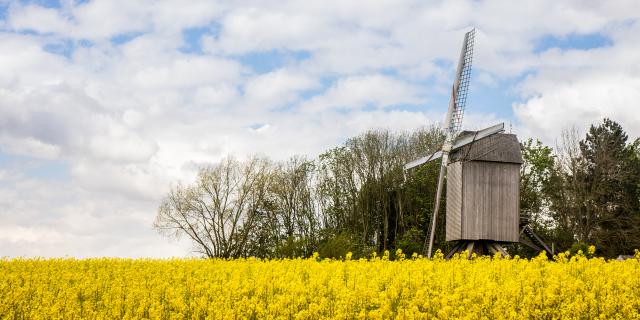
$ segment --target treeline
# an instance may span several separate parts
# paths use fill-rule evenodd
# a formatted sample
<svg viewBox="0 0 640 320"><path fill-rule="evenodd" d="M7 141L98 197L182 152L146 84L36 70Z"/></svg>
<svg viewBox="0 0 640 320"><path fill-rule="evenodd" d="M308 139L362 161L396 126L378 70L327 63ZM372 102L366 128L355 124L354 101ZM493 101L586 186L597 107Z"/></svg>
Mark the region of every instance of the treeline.
<svg viewBox="0 0 640 320"><path fill-rule="evenodd" d="M281 257L308 256L317 251L324 257L340 257L351 251L356 257L398 248L408 253L422 253L433 208L439 163L432 162L409 172L402 170L405 163L438 150L443 142L443 133L435 126L408 133L396 133L385 130L373 130L347 140L342 146L327 151L314 160L299 155L282 162L275 162L263 157L255 157L242 161L229 157L216 164L201 170L195 183L175 186L161 203L154 227L163 234L188 237L193 241L195 251L207 257ZM581 141L573 131L564 132L557 151L532 139L522 143L524 163L521 172L521 213L546 240L562 250L594 243L605 257L629 253L640 246L640 142L628 143L628 137L617 123L606 119L603 123L592 127ZM451 244L444 242L444 218L438 221L435 246L446 252ZM513 245L508 250L523 255L536 254L518 245ZM442 201L441 213L447 205Z"/></svg>
<svg viewBox="0 0 640 320"><path fill-rule="evenodd" d="M609 119L604 119L602 123L591 126L584 138L580 139L575 129L564 131L555 150L538 142L527 141L523 146L524 163L521 172L521 211L524 216L530 218L536 230L557 247L563 250L569 249L585 251L587 244L594 244L598 249L597 254L607 257L613 257L623 254L632 254L634 250L640 248L640 138L630 142L628 136L619 124Z"/></svg>

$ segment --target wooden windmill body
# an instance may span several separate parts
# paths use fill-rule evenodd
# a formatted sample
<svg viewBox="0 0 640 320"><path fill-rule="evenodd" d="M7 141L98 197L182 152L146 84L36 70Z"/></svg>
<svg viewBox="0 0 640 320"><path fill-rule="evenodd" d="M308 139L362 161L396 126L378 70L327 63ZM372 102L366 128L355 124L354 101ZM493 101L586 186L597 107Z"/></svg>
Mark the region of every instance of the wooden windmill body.
<svg viewBox="0 0 640 320"><path fill-rule="evenodd" d="M441 159L441 166L437 184L435 204L428 233L429 237L425 239L425 253L431 257L443 183L446 175L447 180L446 229L446 241L458 241L448 256L466 250L471 254L492 254L500 252L505 256L509 256L501 245L508 243L522 243L538 251L543 250L550 254L554 253L533 231L530 225L520 219L519 195L520 167L522 163L521 148L516 136L512 134L505 134L503 123L478 131L460 131L468 92L475 35L475 28L465 34L447 113L444 124L445 140L441 150L429 156L418 159L406 164L404 170L409 170L430 161ZM523 235L528 237L531 241L524 239Z"/></svg>
<svg viewBox="0 0 640 320"><path fill-rule="evenodd" d="M520 194L519 185L522 160L521 148L516 135L503 133L504 125L502 123L479 131L464 131L457 136L450 150L449 157L445 160L440 151L428 157L422 158L406 165L405 168L411 168L423 163L442 159L447 174L446 197L446 241L458 241L448 256L466 250L471 254L493 254L500 251L504 256L509 256L501 245L519 242L522 231L520 223Z"/></svg>
<svg viewBox="0 0 640 320"><path fill-rule="evenodd" d="M447 169L446 208L446 241L460 241L450 254L463 250L485 254L500 252L506 255L500 244L520 242L520 199L519 186L522 157L519 143L515 135L498 133L474 142L452 151ZM462 132L461 137L472 133Z"/></svg>

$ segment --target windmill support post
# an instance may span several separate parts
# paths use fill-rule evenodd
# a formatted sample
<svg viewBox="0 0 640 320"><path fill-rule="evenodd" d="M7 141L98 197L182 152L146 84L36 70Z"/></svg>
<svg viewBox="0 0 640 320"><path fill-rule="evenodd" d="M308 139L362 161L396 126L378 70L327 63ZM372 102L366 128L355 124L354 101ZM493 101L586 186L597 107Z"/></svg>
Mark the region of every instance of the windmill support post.
<svg viewBox="0 0 640 320"><path fill-rule="evenodd" d="M450 259L456 254L461 254L466 252L466 258L470 259L474 253L477 255L494 255L499 252L502 258L509 258L510 256L504 248L500 242L489 240L460 240L454 247L445 257L445 259Z"/></svg>
<svg viewBox="0 0 640 320"><path fill-rule="evenodd" d="M436 226L438 211L439 213L441 194L445 169L441 168L439 175L436 193L435 205L431 222L430 234L428 246L427 257L431 258L433 246L435 235ZM442 166L446 166L448 159L448 154L443 152L442 161Z"/></svg>
<svg viewBox="0 0 640 320"><path fill-rule="evenodd" d="M448 155L452 148L455 139L460 129L464 112L464 107L469 83L473 50L473 45L475 34L475 29L466 33L464 38L456 72L456 76L453 84L445 121L446 129L445 127L446 136L444 144L442 148L442 163L439 176L436 194L435 205L431 221L431 227L427 252L427 257L431 259L439 208L442 186L444 177L448 163Z"/></svg>
<svg viewBox="0 0 640 320"><path fill-rule="evenodd" d="M531 248L536 251L540 252L544 251L550 259L555 254L554 249L549 247L533 230L530 224L527 224L521 227L520 236L519 242ZM531 241L527 240L524 236L528 237Z"/></svg>

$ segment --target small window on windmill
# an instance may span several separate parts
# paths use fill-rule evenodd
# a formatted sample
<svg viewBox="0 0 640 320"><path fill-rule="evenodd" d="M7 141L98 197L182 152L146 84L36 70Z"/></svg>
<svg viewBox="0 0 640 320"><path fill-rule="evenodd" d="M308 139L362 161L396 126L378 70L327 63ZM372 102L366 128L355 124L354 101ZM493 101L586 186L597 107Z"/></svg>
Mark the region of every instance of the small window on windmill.
<svg viewBox="0 0 640 320"><path fill-rule="evenodd" d="M481 138L452 151L447 170L446 241L463 240L488 240L502 242L519 242L519 191L520 169L522 158L519 142L514 134L504 134L500 133ZM458 138L459 140L473 136L477 132L462 132Z"/></svg>

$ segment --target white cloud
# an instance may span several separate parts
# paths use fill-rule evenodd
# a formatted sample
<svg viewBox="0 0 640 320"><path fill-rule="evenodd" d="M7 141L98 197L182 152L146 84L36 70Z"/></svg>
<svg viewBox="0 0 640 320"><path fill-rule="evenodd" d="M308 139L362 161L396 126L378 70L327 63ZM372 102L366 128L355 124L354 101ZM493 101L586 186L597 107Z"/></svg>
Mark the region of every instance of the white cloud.
<svg viewBox="0 0 640 320"><path fill-rule="evenodd" d="M539 136L551 143L562 128L573 123L584 126L607 116L619 121L634 136L640 135L640 117L636 116L634 101L640 99L640 48L635 38L639 32L640 4L636 1L602 2L512 1L377 1L364 5L354 1L292 2L245 1L241 3L200 1L118 1L96 0L85 3L64 2L60 9L11 2L0 36L0 149L5 155L62 163L62 182L40 177L25 165L0 167L0 255L167 256L186 251L183 243L168 243L150 229L158 203L173 182L191 180L199 166L232 154L240 156L258 152L280 160L297 153L313 156L355 134L374 128L410 129L442 121L443 106L435 107L433 102L447 99L463 32L473 25L478 27L473 80L479 90L489 87L519 92L521 101L514 104L515 127L521 135ZM543 37L562 39L594 33L609 38L608 47L592 49L552 49L535 52ZM470 101L464 127L473 129L512 119L474 111ZM201 40L204 54L184 53L186 28L204 28ZM283 58L265 71L248 64L246 58L253 55ZM65 56L45 51L53 46L69 53ZM122 43L112 42L113 37L124 34L131 37Z"/></svg>
<svg viewBox="0 0 640 320"><path fill-rule="evenodd" d="M574 126L584 131L591 124L596 124L606 117L618 122L634 137L640 136L640 121L635 103L640 97L640 47L636 42L620 38L620 34L627 36L631 33L640 31L640 25L636 23L617 29L613 34L618 39L609 47L586 50L550 50L540 55L536 74L525 79L520 85L520 90L525 102L514 104L514 112L520 121L527 135L542 137L545 142L552 144L562 130Z"/></svg>
<svg viewBox="0 0 640 320"><path fill-rule="evenodd" d="M188 243L174 241L170 242L154 232L150 227L154 218L154 212L149 210L148 202L132 201L112 193L95 193L68 182L39 181L27 178L16 182L10 186L0 185L0 204L4 210L0 218L0 256L38 256L51 257L62 256L85 257L114 256L126 257L165 256L188 256Z"/></svg>
<svg viewBox="0 0 640 320"><path fill-rule="evenodd" d="M235 9L222 19L223 28L220 37L220 45L225 52L238 53L257 50L286 49L310 49L319 45L318 40L308 36L323 31L324 24L321 17L316 17L306 14L289 13L278 10L265 10L261 8L250 7L246 9Z"/></svg>
<svg viewBox="0 0 640 320"><path fill-rule="evenodd" d="M578 79L573 78L556 81L556 87L544 89L540 95L530 98L525 103L514 105L514 112L526 129L528 135L542 137L544 141L553 145L553 141L560 136L561 131L573 125L584 130L588 125L600 123L603 118L607 117L620 123L631 135L636 137L640 135L640 119L635 101L640 101L640 77L632 77L624 73L616 74L593 72L595 73L584 74Z"/></svg>
<svg viewBox="0 0 640 320"><path fill-rule="evenodd" d="M375 74L373 75L347 77L339 80L323 94L312 98L302 105L302 109L308 112L319 112L328 109L360 109L368 106L372 106L378 108L400 104L416 104L421 102L417 87L401 80L395 79L391 77Z"/></svg>
<svg viewBox="0 0 640 320"><path fill-rule="evenodd" d="M270 109L281 106L282 104L296 100L301 92L319 87L318 81L313 77L304 74L292 72L284 69L280 69L275 71L253 77L247 80L245 84L245 95L248 103L252 104L261 109Z"/></svg>
<svg viewBox="0 0 640 320"><path fill-rule="evenodd" d="M33 137L18 138L10 137L0 137L0 144L2 144L6 152L19 155L25 155L51 159L58 157L60 154L60 147L58 146L43 142Z"/></svg>
<svg viewBox="0 0 640 320"><path fill-rule="evenodd" d="M69 20L63 16L61 12L55 9L42 7L37 5L29 5L23 6L15 5L11 7L8 24L13 28L17 30L22 30L33 31L41 33L51 33L66 34L73 28Z"/></svg>
<svg viewBox="0 0 640 320"><path fill-rule="evenodd" d="M60 242L62 236L57 232L49 228L36 227L8 226L2 226L0 229L0 242L19 243L31 244L48 241Z"/></svg>
<svg viewBox="0 0 640 320"><path fill-rule="evenodd" d="M236 81L240 75L241 67L237 62L209 57L175 57L172 61L168 61L166 65L154 66L146 66L138 70L133 76L133 84L140 88L151 88L155 90L166 88L175 89L205 85L213 83L230 82Z"/></svg>

